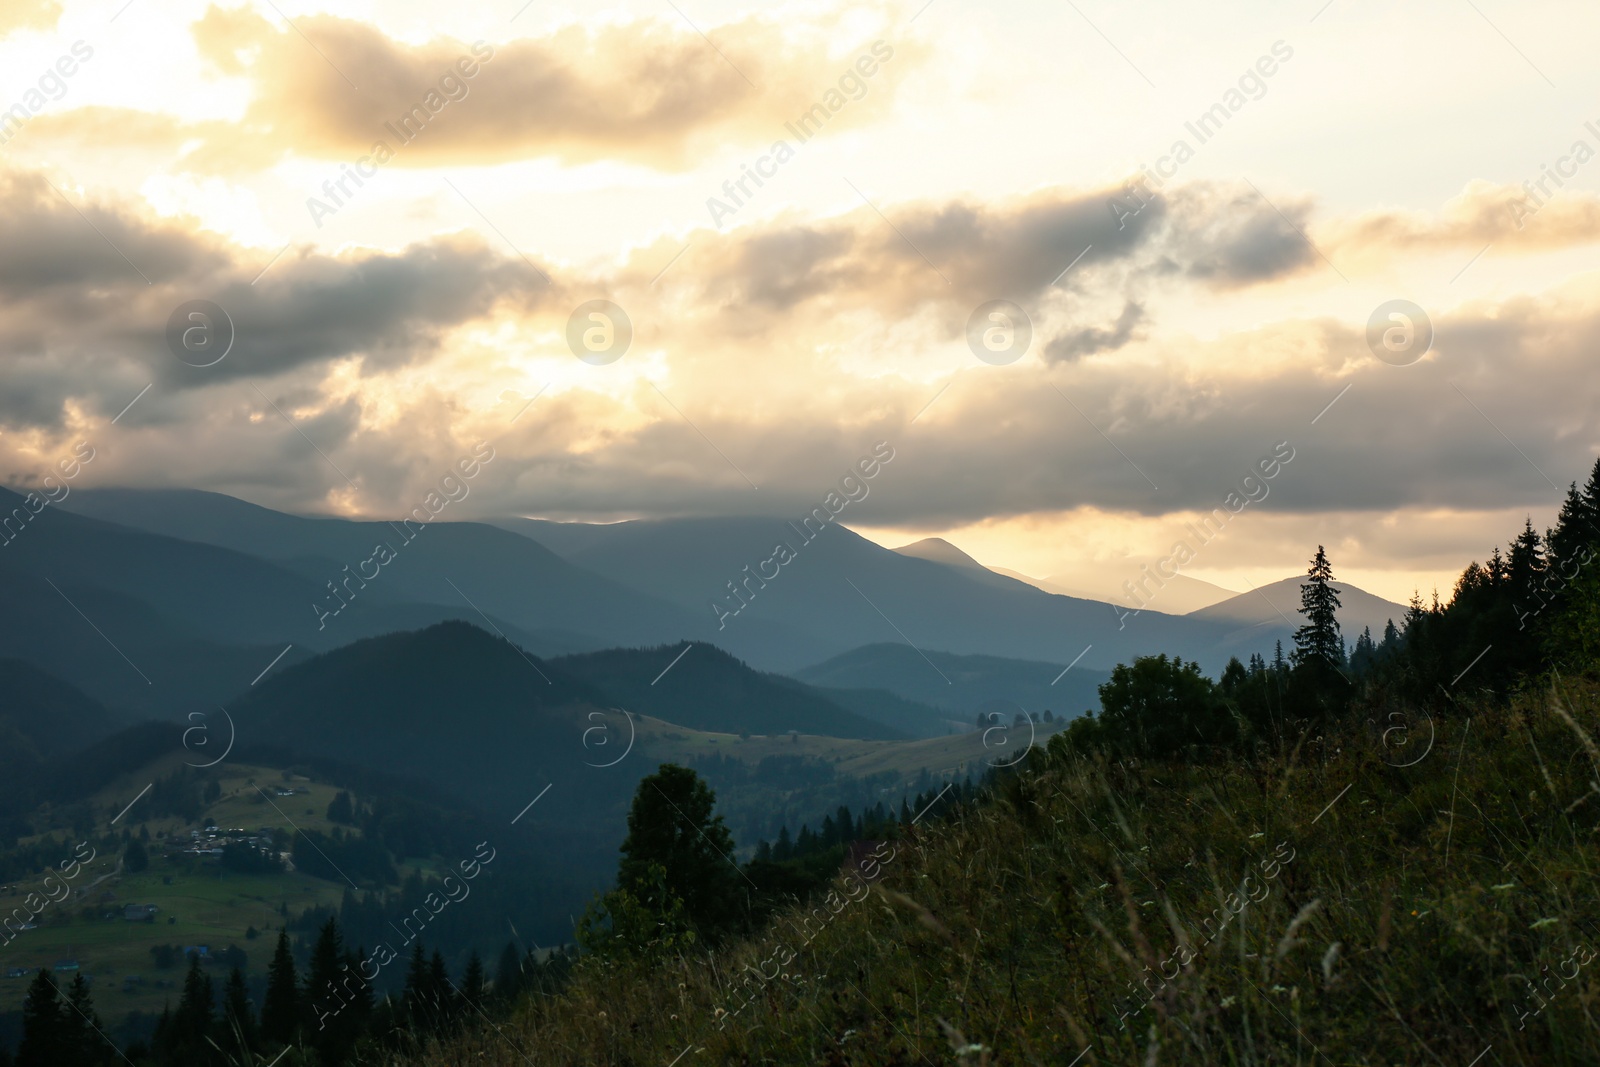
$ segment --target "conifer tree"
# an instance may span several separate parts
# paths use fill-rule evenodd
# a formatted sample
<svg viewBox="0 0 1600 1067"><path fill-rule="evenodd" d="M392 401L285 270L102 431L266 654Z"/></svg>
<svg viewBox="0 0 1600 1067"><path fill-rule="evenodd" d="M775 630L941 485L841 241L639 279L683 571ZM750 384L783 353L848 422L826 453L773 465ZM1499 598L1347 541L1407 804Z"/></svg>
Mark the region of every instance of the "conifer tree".
<svg viewBox="0 0 1600 1067"><path fill-rule="evenodd" d="M431 956L428 969L427 986L437 1029L445 1029L453 1022L455 1014L455 1000L445 961L441 952L436 949Z"/></svg>
<svg viewBox="0 0 1600 1067"><path fill-rule="evenodd" d="M1530 518L1526 518L1524 531L1512 542L1509 556L1508 569L1512 595L1520 611L1536 609L1544 601L1538 594L1537 584L1545 569L1545 556L1542 538L1532 527Z"/></svg>
<svg viewBox="0 0 1600 1067"><path fill-rule="evenodd" d="M329 804L326 815L330 822L347 825L355 825L355 819L351 796L347 791L340 790Z"/></svg>
<svg viewBox="0 0 1600 1067"><path fill-rule="evenodd" d="M280 1045L292 1043L300 1021L300 999L294 962L287 931L280 931L279 939L268 973L268 981L261 1014L261 1033L267 1041Z"/></svg>
<svg viewBox="0 0 1600 1067"><path fill-rule="evenodd" d="M134 837L128 842L123 854L122 860L125 871L132 873L139 873L145 871L149 865L148 852L143 843Z"/></svg>
<svg viewBox="0 0 1600 1067"><path fill-rule="evenodd" d="M69 1052L67 1047L68 1035L64 1015L69 1009L62 1004L59 992L48 969L42 968L28 989L22 1012L23 1032L16 1059L16 1067L57 1067L66 1062Z"/></svg>
<svg viewBox="0 0 1600 1067"><path fill-rule="evenodd" d="M186 1044L199 1044L209 1032L213 1021L214 999L214 989L211 978L203 971L198 953L190 953L190 966L185 978L184 988L174 1018L178 1031Z"/></svg>
<svg viewBox="0 0 1600 1067"><path fill-rule="evenodd" d="M500 955L495 972L493 990L496 998L504 1002L511 1002L520 991L522 983L521 956L515 944L509 941Z"/></svg>
<svg viewBox="0 0 1600 1067"><path fill-rule="evenodd" d="M1308 621L1294 633L1295 650L1292 656L1297 665L1319 662L1337 668L1343 660L1343 644L1336 612L1341 606L1338 589L1332 585L1332 571L1323 546L1319 546L1308 570L1307 581L1301 587L1301 612Z"/></svg>
<svg viewBox="0 0 1600 1067"><path fill-rule="evenodd" d="M1583 525L1589 528L1591 541L1600 539L1600 458L1597 458L1591 470L1591 474L1581 494L1582 507L1578 517Z"/></svg>
<svg viewBox="0 0 1600 1067"><path fill-rule="evenodd" d="M412 1026L418 1033L430 1033L434 1028L433 1010L427 960L420 942L413 945L403 993L403 1003Z"/></svg>
<svg viewBox="0 0 1600 1067"><path fill-rule="evenodd" d="M729 927L736 917L738 873L731 860L735 845L722 817L715 814L715 794L694 770L668 763L639 783L627 819L628 833L622 845L617 887L630 890L648 885L651 866L659 864L665 871L668 890L683 902L685 915L702 938L712 938Z"/></svg>
<svg viewBox="0 0 1600 1067"><path fill-rule="evenodd" d="M65 1036L65 1046L76 1058L74 1062L90 1067L104 1063L111 1047L102 1035L103 1025L95 1010L88 982L81 971L76 974L67 994L66 1005L62 1014Z"/></svg>
<svg viewBox="0 0 1600 1067"><path fill-rule="evenodd" d="M472 950L462 977L460 989L465 1010L464 1014L470 1016L481 1010L486 998L487 986L484 966L477 952Z"/></svg>
<svg viewBox="0 0 1600 1067"><path fill-rule="evenodd" d="M224 988L223 999L223 1016L230 1033L236 1032L242 1037L246 1047L254 1047L258 1037L257 1026L244 975L241 969L235 965L231 971Z"/></svg>
<svg viewBox="0 0 1600 1067"><path fill-rule="evenodd" d="M321 926L312 951L305 987L303 1025L307 1033L315 1034L327 1031L326 1020L339 1014L343 1001L339 985L343 946L336 920L331 917Z"/></svg>

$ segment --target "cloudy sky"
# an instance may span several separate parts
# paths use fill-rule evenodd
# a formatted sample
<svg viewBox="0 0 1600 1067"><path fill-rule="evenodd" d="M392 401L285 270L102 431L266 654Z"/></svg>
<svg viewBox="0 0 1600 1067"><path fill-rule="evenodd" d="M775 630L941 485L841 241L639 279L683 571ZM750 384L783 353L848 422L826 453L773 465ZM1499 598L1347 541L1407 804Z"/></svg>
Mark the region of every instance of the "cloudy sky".
<svg viewBox="0 0 1600 1067"><path fill-rule="evenodd" d="M201 487L298 512L382 516L408 510L477 440L497 451L459 513L599 520L676 515L804 514L879 440L896 450L849 524L886 545L941 534L986 563L1106 591L1160 557L1281 443L1295 456L1186 572L1237 589L1297 572L1320 541L1343 577L1396 600L1440 586L1531 516L1541 525L1597 456L1596 335L1600 320L1600 72L1587 52L1600 23L1593 4L1423 0L1400 9L1346 1L1111 4L1102 0L743 6L712 0L645 0L620 6L420 0L7 0L0 8L0 432L0 482L29 486L80 439L97 449L79 484Z"/></svg>

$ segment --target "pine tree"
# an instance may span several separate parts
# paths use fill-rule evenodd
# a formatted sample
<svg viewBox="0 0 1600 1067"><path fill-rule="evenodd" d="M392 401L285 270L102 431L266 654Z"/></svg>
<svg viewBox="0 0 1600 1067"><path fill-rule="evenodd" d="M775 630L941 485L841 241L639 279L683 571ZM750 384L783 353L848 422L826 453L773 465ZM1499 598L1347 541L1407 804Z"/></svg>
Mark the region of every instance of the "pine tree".
<svg viewBox="0 0 1600 1067"><path fill-rule="evenodd" d="M340 987L344 994L349 1000L349 1009L354 1028L358 1031L364 1027L375 1009L375 999L372 984L365 979L365 966L368 956L364 946L360 946L356 951L346 951L341 967Z"/></svg>
<svg viewBox="0 0 1600 1067"><path fill-rule="evenodd" d="M522 984L521 954L514 943L508 942L500 955L495 972L493 990L496 998L504 1002L509 1002L515 998L520 991Z"/></svg>
<svg viewBox="0 0 1600 1067"><path fill-rule="evenodd" d="M336 920L331 917L321 927L311 955L305 988L303 1025L308 1033L314 1034L327 1032L327 1019L338 1016L344 1001L339 985L343 945Z"/></svg>
<svg viewBox="0 0 1600 1067"><path fill-rule="evenodd" d="M1376 659L1376 648L1370 632L1370 626L1364 626L1362 633L1358 636L1354 650L1350 657L1350 664L1353 671L1358 674L1362 674L1371 668Z"/></svg>
<svg viewBox="0 0 1600 1067"><path fill-rule="evenodd" d="M1497 587L1507 580L1507 565L1505 559L1497 545L1493 550L1485 569L1491 586Z"/></svg>
<svg viewBox="0 0 1600 1067"><path fill-rule="evenodd" d="M143 843L136 839L130 839L124 851L122 859L124 870L130 873L139 873L145 871L149 865L148 852Z"/></svg>
<svg viewBox="0 0 1600 1067"><path fill-rule="evenodd" d="M1379 647L1380 654L1384 659L1397 653L1401 643L1401 637L1391 617L1386 622L1382 641Z"/></svg>
<svg viewBox="0 0 1600 1067"><path fill-rule="evenodd" d="M447 1028L453 1023L455 1017L456 1000L442 953L436 949L430 958L427 978L429 994L437 1026L442 1029Z"/></svg>
<svg viewBox="0 0 1600 1067"><path fill-rule="evenodd" d="M419 941L414 945L408 968L403 995L403 1003L413 1029L420 1033L430 1033L436 1028L426 956Z"/></svg>
<svg viewBox="0 0 1600 1067"><path fill-rule="evenodd" d="M477 1014L474 1009L481 1010L486 998L486 977L483 963L475 949L470 955L461 982L461 995L468 1015Z"/></svg>
<svg viewBox="0 0 1600 1067"><path fill-rule="evenodd" d="M245 1048L255 1048L259 1035L256 1025L256 1012L250 1002L250 988L245 983L245 973L236 967L227 973L227 984L222 987L222 1019L227 1025L227 1032L237 1034L245 1044Z"/></svg>
<svg viewBox="0 0 1600 1067"><path fill-rule="evenodd" d="M1583 548L1599 537L1600 533L1591 527L1582 496L1574 482L1569 484L1569 490L1559 512L1555 528L1547 533L1546 542L1551 567L1579 558Z"/></svg>
<svg viewBox="0 0 1600 1067"><path fill-rule="evenodd" d="M1526 518L1524 531L1512 542L1509 555L1508 574L1513 600L1521 610L1533 610L1543 603L1543 598L1539 597L1537 585L1545 570L1545 556L1543 542L1540 536L1531 526L1531 518Z"/></svg>
<svg viewBox="0 0 1600 1067"><path fill-rule="evenodd" d="M1581 495L1582 507L1578 517L1583 524L1590 529L1590 541L1600 540L1600 458L1597 458Z"/></svg>
<svg viewBox="0 0 1600 1067"><path fill-rule="evenodd" d="M291 947L286 931L280 931L277 947L268 972L268 980L261 1016L261 1033L267 1041L282 1045L292 1043L300 1021L300 997Z"/></svg>
<svg viewBox="0 0 1600 1067"><path fill-rule="evenodd" d="M214 1020L214 989L210 977L203 971L198 954L191 952L182 994L175 1010L164 1016L153 1037L153 1046L158 1063L183 1063L185 1067L212 1064L216 1062L215 1052L208 1040L212 1035Z"/></svg>
<svg viewBox="0 0 1600 1067"><path fill-rule="evenodd" d="M95 1010L88 982L80 971L75 977L68 992L66 1005L62 1013L64 1037L64 1045L75 1059L67 1061L90 1067L105 1062L110 1046L102 1035L103 1025Z"/></svg>
<svg viewBox="0 0 1600 1067"><path fill-rule="evenodd" d="M64 1013L71 1010L61 1003L59 992L48 969L42 968L30 986L23 1007L23 1034L17 1052L16 1067L57 1067L69 1061L68 1035Z"/></svg>
<svg viewBox="0 0 1600 1067"><path fill-rule="evenodd" d="M659 864L666 872L666 886L683 904L685 915L702 938L711 939L731 925L736 916L738 872L731 859L734 849L732 837L720 815L715 815L715 792L691 769L668 763L639 783L630 809L617 880L618 888L631 889L648 885L650 866Z"/></svg>
<svg viewBox="0 0 1600 1067"><path fill-rule="evenodd" d="M349 793L341 789L329 804L326 815L330 822L347 825L355 825L355 819L352 801Z"/></svg>
<svg viewBox="0 0 1600 1067"><path fill-rule="evenodd" d="M184 989L174 1016L179 1033L186 1039L185 1044L200 1044L210 1030L213 1021L214 999L214 988L210 978L203 970L197 953L190 953L190 966L185 978Z"/></svg>
<svg viewBox="0 0 1600 1067"><path fill-rule="evenodd" d="M1342 636L1336 614L1341 605L1338 589L1331 584L1333 578L1331 566L1321 545L1310 564L1307 582L1301 586L1301 612L1308 621L1294 633L1295 649L1292 657L1296 664L1320 662L1336 668L1343 660Z"/></svg>

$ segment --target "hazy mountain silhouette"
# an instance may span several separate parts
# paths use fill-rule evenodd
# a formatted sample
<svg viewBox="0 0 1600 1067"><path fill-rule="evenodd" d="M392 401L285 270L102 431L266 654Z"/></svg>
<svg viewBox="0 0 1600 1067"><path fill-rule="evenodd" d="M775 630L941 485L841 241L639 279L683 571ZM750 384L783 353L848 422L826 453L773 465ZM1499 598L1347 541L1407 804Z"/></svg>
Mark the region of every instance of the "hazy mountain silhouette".
<svg viewBox="0 0 1600 1067"><path fill-rule="evenodd" d="M795 549L796 557L762 588L752 579L753 599L738 615L728 618L710 640L758 667L789 672L863 645L901 638L924 648L1025 659L1068 661L1093 644L1081 665L1103 668L1153 650L1180 652L1218 669L1226 660L1225 637L1238 627L1226 621L1168 616L1152 610L1128 619L1121 630L1116 609L1105 603L1056 595L987 570L912 556L886 549L834 523L808 543L784 520L769 518L696 518L596 524L561 523L524 519L495 520L497 524L542 541L570 561L715 620L714 602L737 605L727 583L746 580L781 542ZM765 622L803 637L776 646L752 624Z"/></svg>
<svg viewBox="0 0 1600 1067"><path fill-rule="evenodd" d="M1263 636L1253 639L1258 647L1265 641L1264 651L1269 651L1275 635L1290 634L1305 621L1299 613L1304 576L1294 576L1258 588L1192 613L1189 617L1230 624L1243 634L1258 632ZM1333 584L1340 592L1341 606L1338 616L1347 645L1352 647L1363 626L1370 627L1375 640L1381 640L1386 621L1393 619L1398 627L1402 626L1406 607L1369 593L1349 583L1336 580ZM1290 641L1285 639L1285 648L1291 647Z"/></svg>
<svg viewBox="0 0 1600 1067"><path fill-rule="evenodd" d="M216 493L187 490L94 489L73 492L62 505L69 511L259 556L300 575L313 589L297 611L316 628L311 603L336 604L325 585L358 570L380 542L394 547L396 556L362 589L358 583L351 609L379 607L385 626L349 626L348 612L326 621L335 644L377 632L426 625L452 617L483 624L479 609L509 636L546 654L710 636L713 625L681 607L641 594L570 563L541 544L488 524L444 521L408 526L412 539L408 542L395 523L291 516Z"/></svg>
<svg viewBox="0 0 1600 1067"><path fill-rule="evenodd" d="M1067 665L980 655L961 655L925 649L920 652L906 645L882 643L861 647L796 672L796 677L817 686L876 687L944 709L947 718L964 726L974 724L977 712L992 700L1010 701L1035 714L1048 710L1070 717L1098 707L1097 686L1108 678L1107 672L1083 668L1081 663L1062 673Z"/></svg>
<svg viewBox="0 0 1600 1067"><path fill-rule="evenodd" d="M558 669L589 682L613 701L628 709L695 729L736 733L777 734L793 730L803 733L862 739L906 738L912 734L847 709L833 699L791 678L755 671L730 654L705 643L682 643L646 649L615 649L566 657L551 661Z"/></svg>
<svg viewBox="0 0 1600 1067"><path fill-rule="evenodd" d="M1237 591L1179 573L1163 582L1157 594L1160 602L1150 601L1152 609L1160 610L1168 614L1189 614L1238 595ZM1024 581L1045 591L1074 597L1104 600L1117 605L1132 606L1137 602L1123 588L1109 589L1102 593L1095 593L1060 576L1037 579L1005 568L992 568L996 572Z"/></svg>
<svg viewBox="0 0 1600 1067"><path fill-rule="evenodd" d="M445 622L423 630L363 639L279 672L244 694L230 706L243 759L257 751L278 757L319 759L431 782L477 808L493 811L512 804L507 819L549 783L569 783L590 771L584 764L582 708L606 706L602 692L498 637L464 622Z"/></svg>

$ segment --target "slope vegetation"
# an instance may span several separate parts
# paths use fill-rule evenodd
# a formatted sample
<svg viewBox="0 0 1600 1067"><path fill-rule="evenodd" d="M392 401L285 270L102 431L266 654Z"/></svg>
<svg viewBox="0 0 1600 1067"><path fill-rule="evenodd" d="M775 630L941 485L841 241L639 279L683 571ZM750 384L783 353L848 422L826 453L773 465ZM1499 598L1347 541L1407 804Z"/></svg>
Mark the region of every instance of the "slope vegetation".
<svg viewBox="0 0 1600 1067"><path fill-rule="evenodd" d="M991 803L904 829L876 885L842 882L837 897L779 917L761 938L709 956L691 955L655 968L585 961L565 994L525 1000L504 1028L481 1029L413 1061L416 1065L666 1063L692 1050L693 1062L807 1064L1472 1063L1491 1048L1495 1064L1581 1064L1600 1060L1600 1027L1589 1009L1600 990L1594 959L1595 781L1600 779L1596 690L1527 695L1509 706L1462 708L1459 718L1410 724L1409 747L1359 725L1330 731L1296 752L1203 765L1135 765L1069 756L1063 744L1025 773L1000 781Z"/></svg>

